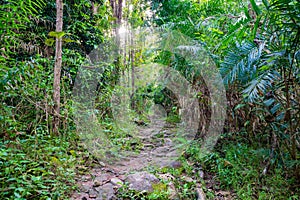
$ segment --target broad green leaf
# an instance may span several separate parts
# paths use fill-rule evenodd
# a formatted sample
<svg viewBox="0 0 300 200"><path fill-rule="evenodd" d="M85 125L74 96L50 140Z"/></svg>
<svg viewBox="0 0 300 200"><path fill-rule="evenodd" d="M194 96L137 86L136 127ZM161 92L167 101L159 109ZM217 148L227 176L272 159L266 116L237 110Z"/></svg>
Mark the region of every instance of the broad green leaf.
<svg viewBox="0 0 300 200"><path fill-rule="evenodd" d="M48 35L52 37L61 38L65 35L67 34L63 31L61 32L50 31L52 32L48 32L50 33Z"/></svg>
<svg viewBox="0 0 300 200"><path fill-rule="evenodd" d="M63 41L67 43L75 42L75 41L69 38L64 38Z"/></svg>
<svg viewBox="0 0 300 200"><path fill-rule="evenodd" d="M45 44L48 46L53 46L53 45L55 41L55 40L51 38L47 38L49 39L46 39Z"/></svg>

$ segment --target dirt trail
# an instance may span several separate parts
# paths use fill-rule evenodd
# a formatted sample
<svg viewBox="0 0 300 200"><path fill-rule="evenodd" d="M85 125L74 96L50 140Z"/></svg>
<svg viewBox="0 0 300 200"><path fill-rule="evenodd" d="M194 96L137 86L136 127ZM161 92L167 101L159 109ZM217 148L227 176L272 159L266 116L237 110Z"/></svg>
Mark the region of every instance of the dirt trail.
<svg viewBox="0 0 300 200"><path fill-rule="evenodd" d="M138 131L137 137L139 138L142 143L143 148L138 152L140 153L130 152L123 158L119 159L112 164L104 163L100 162L99 167L92 169L91 173L82 177L77 180L77 184L80 185L80 191L73 194L72 199L80 199L84 200L93 199L115 199L115 191L119 188L119 184L113 184L112 180L118 179L120 182L124 182L128 174L134 172L146 170L149 167L162 167L176 165L176 160L181 152L177 152L175 143L173 140L177 130L177 125L166 124L164 119L159 119L159 116L151 116L150 119L151 123L137 127Z"/></svg>
<svg viewBox="0 0 300 200"><path fill-rule="evenodd" d="M180 153L176 148L176 144L173 140L174 135L176 134L177 128L175 125L165 124L164 120L152 120L151 124L144 126L138 126L139 133L137 136L141 140L143 148L139 153L135 153L129 152L125 159L115 162L114 166L112 166L116 171L127 172L132 171L132 170L136 171L140 170L149 166L153 166L160 167L168 166L177 159Z"/></svg>
<svg viewBox="0 0 300 200"><path fill-rule="evenodd" d="M170 199L180 199L173 183L174 179L169 173L165 174L157 174L158 178L153 175L146 172L148 167L163 167L178 168L183 166L177 159L182 152L178 150L178 144L175 139L179 129L179 124L167 124L160 116L150 116L151 123L137 127L138 131L137 135L143 144L143 147L139 153L129 152L127 156L115 161L111 164L100 162L98 166L91 169L90 173L77 179L77 183L81 191L75 192L70 199L77 200L117 200L117 191L128 182L129 176L131 176L131 183L137 191L146 189L150 192L152 188L150 178L157 182L160 179L165 180L166 177L169 182L168 187ZM206 182L208 190L215 193L216 199L220 200L233 199L234 195L230 192L224 191L214 191L214 185L217 184L211 176L205 173L200 169L195 169L195 174L199 174L191 177L184 175L186 182L196 182L195 194L196 194L198 200L205 200L205 194L202 189L202 185L200 179Z"/></svg>

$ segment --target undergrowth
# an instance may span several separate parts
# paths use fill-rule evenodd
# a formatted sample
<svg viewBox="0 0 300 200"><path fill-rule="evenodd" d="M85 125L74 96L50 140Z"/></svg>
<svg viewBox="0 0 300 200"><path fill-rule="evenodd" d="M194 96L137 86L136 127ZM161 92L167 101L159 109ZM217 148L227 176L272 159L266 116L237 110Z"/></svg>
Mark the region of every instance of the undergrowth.
<svg viewBox="0 0 300 200"><path fill-rule="evenodd" d="M271 160L271 164L265 172L269 156L269 151L268 147L257 143L251 144L242 141L232 140L231 136L225 135L215 148L215 150L204 157L199 157L200 146L194 145L190 147L187 151L190 160L201 165L205 175L204 179L206 183L213 182L213 184L208 184L209 187L205 188L206 193L214 191L223 190L232 191L235 195L234 199L300 199L300 189L295 185L299 184L297 180L290 178L289 172L280 160L280 158L276 157Z"/></svg>
<svg viewBox="0 0 300 200"><path fill-rule="evenodd" d="M75 146L70 139L71 136L65 138L53 137L41 132L34 135L25 135L13 140L0 140L0 199L11 199L15 200L28 199L67 199L70 192L75 189L75 183L74 178L78 165L85 162L77 149L71 148Z"/></svg>

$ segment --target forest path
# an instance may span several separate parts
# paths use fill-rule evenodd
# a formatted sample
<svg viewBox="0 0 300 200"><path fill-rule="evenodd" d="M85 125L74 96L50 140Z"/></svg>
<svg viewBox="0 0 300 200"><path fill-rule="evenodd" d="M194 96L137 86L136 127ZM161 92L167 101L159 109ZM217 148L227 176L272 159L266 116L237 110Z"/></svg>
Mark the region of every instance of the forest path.
<svg viewBox="0 0 300 200"><path fill-rule="evenodd" d="M77 184L80 190L72 195L71 199L78 200L89 200L91 199L102 200L121 199L116 196L119 190L126 184L129 189L139 192L143 191L152 192L153 188L152 185L168 181L167 188L169 195L169 199L181 199L179 194L175 187L176 178L167 172L163 173L159 173L154 175L148 172L150 168L151 170L166 167L176 169L182 168L182 163L177 160L182 152L178 151L176 141L173 140L178 130L178 125L166 123L165 120L156 116L152 116L150 118L151 124L137 126L138 132L137 136L141 141L144 147L138 152L128 152L128 155L124 158L109 163L99 162L98 166L91 169L90 173L77 178ZM204 177L204 172L200 169L194 169L195 174L191 178L186 174L182 174L185 183L189 183L193 182L196 183L196 188L194 192L196 193L197 200L202 200L206 199L202 187L201 181ZM226 198L221 195L219 199L231 199L230 192L225 194L230 198Z"/></svg>
<svg viewBox="0 0 300 200"><path fill-rule="evenodd" d="M138 152L127 152L127 156L122 155L121 159L116 160L108 163L100 162L99 167L92 169L90 174L78 178L77 183L79 185L80 191L72 195L71 199L80 199L84 200L89 199L114 199L116 191L126 180L129 174L143 171L145 172L150 167L156 167L160 168L165 167L171 167L175 168L181 167L181 163L175 160L178 158L179 154L176 150L174 142L172 140L173 135L176 133L177 127L175 124L168 124L160 116L154 115L149 117L151 123L147 124L142 122L138 127L137 125L138 134L134 136L138 137L142 144L142 149ZM145 182L141 182L146 185L139 185L143 189L149 183ZM151 174L147 174L146 176L151 176ZM143 177L138 177L139 179Z"/></svg>
<svg viewBox="0 0 300 200"><path fill-rule="evenodd" d="M176 144L173 140L177 130L177 126L174 124L166 124L164 119L150 119L151 123L137 127L138 131L138 134L134 136L138 137L142 144L142 149L138 152L128 152L124 159L120 159L119 161L116 161L112 167L117 171L124 172L139 171L148 167L160 167L158 168L169 166L180 156L180 151L177 151Z"/></svg>

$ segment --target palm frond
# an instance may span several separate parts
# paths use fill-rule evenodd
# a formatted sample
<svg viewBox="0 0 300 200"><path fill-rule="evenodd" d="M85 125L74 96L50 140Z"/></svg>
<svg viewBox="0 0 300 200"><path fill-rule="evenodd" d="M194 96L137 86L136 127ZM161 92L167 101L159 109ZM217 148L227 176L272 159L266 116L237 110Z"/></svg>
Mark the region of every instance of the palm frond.
<svg viewBox="0 0 300 200"><path fill-rule="evenodd" d="M270 6L274 11L279 11L280 15L285 16L287 16L294 20L296 20L299 22L298 20L300 19L299 13L300 9L300 1L296 0L276 0L272 2Z"/></svg>
<svg viewBox="0 0 300 200"><path fill-rule="evenodd" d="M280 76L278 72L274 70L272 71L267 71L251 81L248 85L243 91L243 93L245 96L249 101L250 102L254 102L259 96L267 91L267 89L272 87L272 83L276 80L280 78Z"/></svg>
<svg viewBox="0 0 300 200"><path fill-rule="evenodd" d="M180 51L187 52L193 55L197 55L197 53L201 50L202 50L204 49L200 46L196 45L181 45L176 48Z"/></svg>
<svg viewBox="0 0 300 200"><path fill-rule="evenodd" d="M247 18L245 19L241 19L234 24L233 26L229 27L229 29L223 39L219 44L217 44L213 51L214 51L222 47L227 47L234 38L241 33L243 33L248 29L248 25L250 22L251 21Z"/></svg>
<svg viewBox="0 0 300 200"><path fill-rule="evenodd" d="M264 47L264 43L259 44L258 48L254 43L248 41L241 44L237 44L235 49L229 51L225 57L224 61L221 65L220 72L224 79L224 84L228 84L232 83L237 80L243 82L248 82L249 78L253 77L254 76L257 70L256 69L256 63L260 58Z"/></svg>

